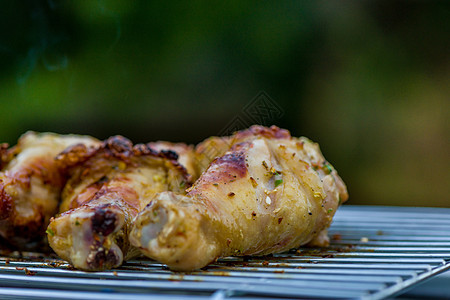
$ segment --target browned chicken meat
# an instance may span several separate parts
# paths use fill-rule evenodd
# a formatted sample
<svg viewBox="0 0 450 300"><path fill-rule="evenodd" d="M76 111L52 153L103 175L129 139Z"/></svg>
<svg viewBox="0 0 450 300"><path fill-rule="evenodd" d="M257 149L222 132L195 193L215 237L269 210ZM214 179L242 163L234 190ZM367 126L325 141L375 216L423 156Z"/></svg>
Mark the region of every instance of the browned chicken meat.
<svg viewBox="0 0 450 300"><path fill-rule="evenodd" d="M197 158L193 146L182 143L173 143L165 141L159 141L157 142L153 142L146 144L151 148L157 151L165 151L169 150L175 152L178 156L178 162L184 167L185 167L189 175L191 176L191 180L196 180L199 176L197 169Z"/></svg>
<svg viewBox="0 0 450 300"><path fill-rule="evenodd" d="M42 133L28 132L19 139L18 144L10 149L4 143L0 147L0 236L12 247L29 250L41 246L50 217L57 213L61 190L65 182L65 178L55 162L55 158L59 152L63 151L66 147L77 144L82 144L90 146L100 142L89 136L61 135L50 133Z"/></svg>
<svg viewBox="0 0 450 300"><path fill-rule="evenodd" d="M58 156L59 163L66 168L70 178L63 191L62 198L61 215L52 219L47 231L50 245L57 254L77 268L90 271L107 269L119 266L123 261L136 255L138 251L129 245L128 236L132 221L136 214L147 205L156 193L164 191L173 191L181 194L190 184L186 170L177 161L177 154L169 150L156 151L147 145L140 144L133 146L130 141L120 136L108 138L101 146L91 150L80 145L68 149Z"/></svg>
<svg viewBox="0 0 450 300"><path fill-rule="evenodd" d="M328 244L326 231L339 204L347 200L348 196L345 185L335 170L323 157L317 145L306 138L292 138L288 131L273 127L254 126L227 139L228 151L213 160L211 164L185 195L169 192L159 193L143 211L137 216L130 235L131 243L142 250L144 254L168 265L171 269L187 271L204 267L219 257L231 255L262 255L281 252L309 243L324 246Z"/></svg>

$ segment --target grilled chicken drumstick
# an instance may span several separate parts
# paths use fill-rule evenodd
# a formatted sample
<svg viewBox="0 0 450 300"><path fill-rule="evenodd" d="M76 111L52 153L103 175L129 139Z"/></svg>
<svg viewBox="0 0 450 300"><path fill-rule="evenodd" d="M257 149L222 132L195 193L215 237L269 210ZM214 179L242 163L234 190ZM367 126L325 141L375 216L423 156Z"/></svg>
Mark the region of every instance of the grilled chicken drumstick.
<svg viewBox="0 0 450 300"><path fill-rule="evenodd" d="M188 187L189 181L186 171L177 161L177 153L163 150L158 152L146 145L141 144L133 146L130 141L120 136L110 138L94 150L90 150L82 146L76 146L68 149L58 156L58 162L67 168L70 178L63 191L61 210L62 214L56 218L52 218L47 231L50 245L57 254L77 268L91 271L108 269L120 266L124 259L128 259L139 253L130 244L128 240L128 233L131 227L131 223L136 214L147 205L156 193L168 190L181 193Z"/></svg>
<svg viewBox="0 0 450 300"><path fill-rule="evenodd" d="M305 138L292 138L288 131L275 127L267 128L259 126L254 126L249 129L238 133L231 138L231 148L221 156L213 160L210 166L184 195L171 192L159 193L143 211L136 217L130 236L131 243L139 248L148 256L166 264L173 270L187 271L203 267L222 256L235 255L263 255L280 252L311 242L321 245L328 244L326 232L339 203L347 200L348 195L344 184L334 169L323 157L317 145Z"/></svg>
<svg viewBox="0 0 450 300"><path fill-rule="evenodd" d="M6 144L0 145L0 236L13 247L25 250L32 250L41 245L50 217L57 213L61 190L65 182L65 178L55 162L55 158L59 152L63 151L66 147L77 144L92 146L100 142L89 136L61 135L50 133L43 133L27 132L19 140L17 145L8 150Z"/></svg>

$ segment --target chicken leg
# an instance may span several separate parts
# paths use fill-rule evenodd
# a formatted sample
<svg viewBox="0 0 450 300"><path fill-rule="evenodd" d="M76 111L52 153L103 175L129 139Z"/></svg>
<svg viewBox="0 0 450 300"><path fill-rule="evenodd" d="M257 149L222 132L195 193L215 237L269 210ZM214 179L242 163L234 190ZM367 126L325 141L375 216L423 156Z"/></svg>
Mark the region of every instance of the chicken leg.
<svg viewBox="0 0 450 300"><path fill-rule="evenodd" d="M12 247L24 250L34 250L44 244L43 240L50 217L57 213L60 197L60 193L64 185L66 178L55 162L55 158L59 152L63 151L66 147L77 144L82 144L88 147L101 142L91 137L72 135L61 135L50 133L42 133L28 132L19 139L17 146L8 149L6 144L0 145L0 236Z"/></svg>
<svg viewBox="0 0 450 300"><path fill-rule="evenodd" d="M220 257L231 255L262 255L281 252L312 242L325 246L328 242L326 231L339 204L348 198L346 187L334 169L323 157L317 145L305 138L294 138L286 131L274 126L270 128L255 126L234 135L229 150L213 160L211 164L185 195L169 192L158 193L148 206L137 216L130 234L130 241L146 255L168 265L172 270L189 271L203 267Z"/></svg>
<svg viewBox="0 0 450 300"><path fill-rule="evenodd" d="M58 156L58 161L67 168L70 178L63 191L62 197L61 216L52 219L47 231L50 245L60 257L70 262L74 267L84 270L92 271L108 269L120 266L124 260L134 257L138 254L135 248L131 247L128 238L128 233L131 227L131 223L136 214L147 205L156 193L169 190L179 193L183 193L190 183L186 170L177 161L177 154L171 151L162 150L158 152L146 145L141 144L133 146L130 141L120 136L108 138L98 149L90 150L82 146L77 146L67 150Z"/></svg>

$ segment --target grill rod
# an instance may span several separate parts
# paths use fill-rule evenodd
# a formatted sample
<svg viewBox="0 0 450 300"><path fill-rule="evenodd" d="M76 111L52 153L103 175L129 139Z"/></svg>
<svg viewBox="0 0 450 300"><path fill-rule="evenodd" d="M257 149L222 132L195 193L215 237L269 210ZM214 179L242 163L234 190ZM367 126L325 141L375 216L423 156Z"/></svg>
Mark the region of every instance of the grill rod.
<svg viewBox="0 0 450 300"><path fill-rule="evenodd" d="M282 298L324 298L381 299L395 295L434 275L450 268L450 209L361 206L343 206L338 210L330 230L332 245L326 249L302 248L296 251L264 257L232 257L221 259L204 270L187 273L170 272L165 266L148 259L130 261L120 268L103 272L85 272L74 270L66 263L58 259L33 257L15 258L0 256L0 298L15 299L101 299L107 297L111 299L141 299L151 296L156 299L166 299L176 297L180 299L244 299L263 297Z"/></svg>

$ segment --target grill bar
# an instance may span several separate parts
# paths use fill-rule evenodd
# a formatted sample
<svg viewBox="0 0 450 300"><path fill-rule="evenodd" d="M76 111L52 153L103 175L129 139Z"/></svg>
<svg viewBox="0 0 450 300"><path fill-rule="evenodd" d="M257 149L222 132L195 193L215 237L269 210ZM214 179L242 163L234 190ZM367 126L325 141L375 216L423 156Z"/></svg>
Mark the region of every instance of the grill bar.
<svg viewBox="0 0 450 300"><path fill-rule="evenodd" d="M261 258L251 257L232 257L221 259L204 270L188 273L173 273L164 266L152 260L132 260L117 270L102 272L85 272L74 270L65 262L51 258L11 258L0 256L0 298L13 299L104 299L145 298L166 299L174 297L185 299L248 299L254 297L293 298L329 298L380 299L391 296L438 273L450 268L450 209L353 206L343 206L337 213L330 229L333 244L327 249L305 249Z"/></svg>

